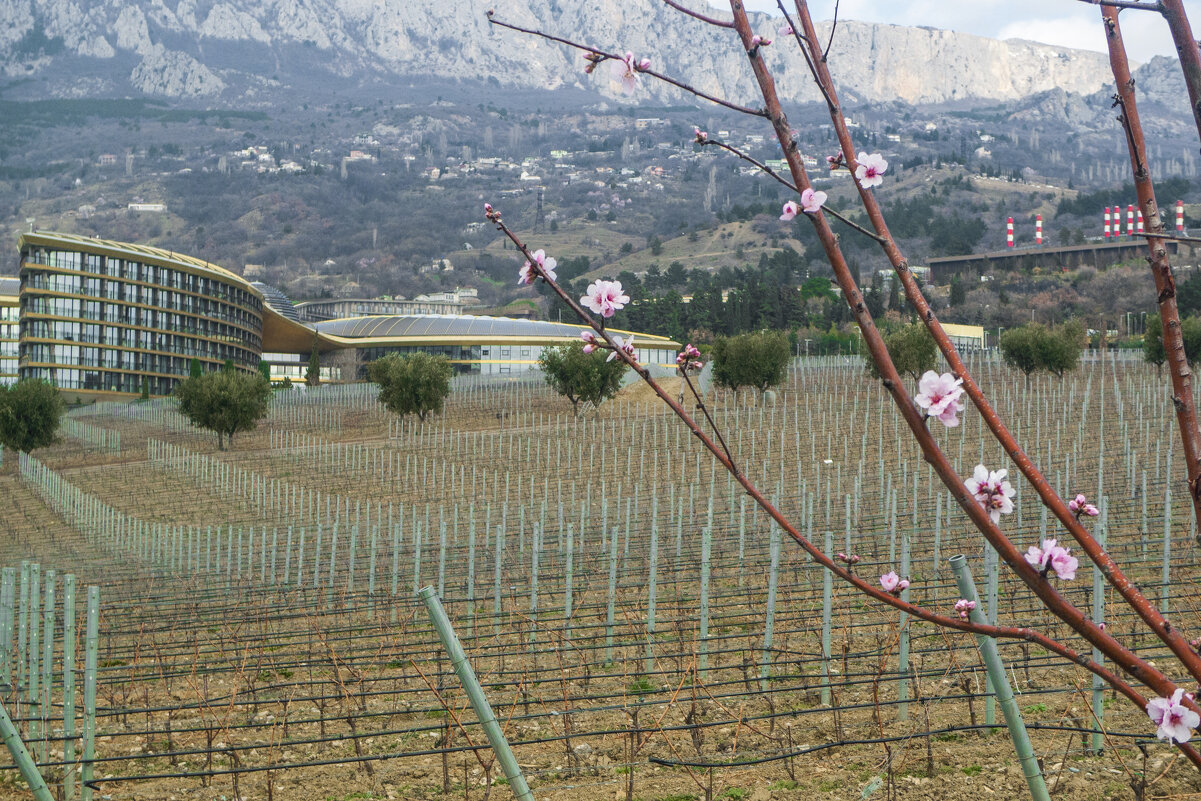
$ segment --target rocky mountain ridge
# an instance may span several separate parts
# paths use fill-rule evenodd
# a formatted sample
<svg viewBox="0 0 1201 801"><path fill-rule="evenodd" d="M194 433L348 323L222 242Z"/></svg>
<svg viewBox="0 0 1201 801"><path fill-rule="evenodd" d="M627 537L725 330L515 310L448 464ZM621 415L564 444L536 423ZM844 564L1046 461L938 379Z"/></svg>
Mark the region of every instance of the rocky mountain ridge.
<svg viewBox="0 0 1201 801"><path fill-rule="evenodd" d="M0 0L0 75L32 87L42 95L74 97L138 94L233 103L267 101L279 87L301 88L314 83L405 86L415 76L494 82L500 86L548 89L579 87L621 98L619 87L604 68L586 76L580 51L489 25L484 7L476 0L443 0L418 4L412 0L251 0L241 3L199 0ZM1014 40L1000 41L930 28L911 28L844 20L839 23L829 58L846 102L900 100L912 104L975 101L1009 102L1056 89L1080 96L1103 89L1108 70L1104 55ZM615 51L629 50L651 59L654 67L706 91L739 103L755 104L757 95L745 57L731 44L732 32L700 23L653 0L595 0L587 5L554 0L496 0L496 17ZM784 100L819 100L796 47L780 40L764 51L775 71ZM647 80L637 99L663 103L686 100L681 91ZM754 14L753 24L764 36L777 39L778 19Z"/></svg>

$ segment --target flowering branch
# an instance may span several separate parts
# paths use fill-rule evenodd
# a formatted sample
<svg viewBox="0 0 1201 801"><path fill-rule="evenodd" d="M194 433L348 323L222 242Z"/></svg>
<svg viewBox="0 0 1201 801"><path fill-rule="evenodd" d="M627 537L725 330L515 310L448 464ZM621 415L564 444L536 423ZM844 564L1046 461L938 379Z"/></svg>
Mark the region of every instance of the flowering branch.
<svg viewBox="0 0 1201 801"><path fill-rule="evenodd" d="M1176 297L1175 281L1166 250L1157 235L1163 228L1147 163L1145 143L1118 19L1119 10L1104 6L1101 11L1105 26L1111 66L1117 87L1115 104L1121 107L1120 121L1126 136L1135 186L1141 210L1147 223L1147 242L1150 253L1150 263L1156 286L1163 330L1164 349L1170 366L1169 374L1173 388L1173 398L1187 467L1189 491L1197 520L1201 523L1201 436L1195 408L1189 363L1185 352ZM1201 682L1201 671L1194 670L1194 674Z"/></svg>
<svg viewBox="0 0 1201 801"><path fill-rule="evenodd" d="M781 184L794 192L800 193L796 186L765 163L759 161L737 148L719 140L712 139L707 133L696 129L696 143L703 146L712 145L724 150L751 164ZM822 210L858 232L879 242L884 241L878 235L851 220L828 206L823 205Z"/></svg>
<svg viewBox="0 0 1201 801"><path fill-rule="evenodd" d="M1056 575L1075 574L1053 542L1045 542L1039 554L1022 555L996 524L1007 496L996 494L1009 483L990 473L985 486L966 487L925 425L925 413L914 404L897 372L827 221L805 198L815 198L775 91L774 81L758 53L764 41L752 34L741 0L731 0L734 22L766 104L762 113L772 124L807 212L889 393L929 462L965 512L1009 567L1036 593L1045 606L1122 669L1172 701L1172 706L1196 712L1196 704L1190 697L1177 698L1175 685L1160 671L1137 656L1072 605L1051 584L1041 569L1044 555L1049 552L1048 562L1061 561ZM846 158L872 222L911 299L923 317L984 418L1043 499L1120 592L1187 666L1190 662L1176 647L1182 638L1147 604L1036 470L980 394L916 286L905 261L893 243L871 191L888 165L877 154ZM617 338L610 338L543 270L535 258L488 207L489 216L527 257L533 277L543 277L563 300L602 337L606 347L636 370L750 495L816 562L872 598L941 626L998 637L1023 637L1088 668L1142 707L1147 702L1111 671L1032 630L985 627L917 607L854 576L807 541L738 469L687 413L652 380ZM805 25L805 39L797 38L829 104L844 152L854 154L837 102L825 63L812 57L818 50L805 0L796 0L798 15ZM1200 768L1201 755L1181 741L1177 747ZM591 50L595 63L614 56Z"/></svg>
<svg viewBox="0 0 1201 801"><path fill-rule="evenodd" d="M651 376L648 370L634 358L552 278L548 278L532 252L503 221L499 212L486 203L485 215L526 257L532 273L543 278L554 293L602 338L621 360L625 361L686 425L704 446L746 491L814 561L868 596L935 625L996 638L1020 639L1036 644L1093 672L1136 704L1144 706L1149 702L1124 680L1102 665L1033 629L976 624L964 619L936 613L901 599L899 593L900 581L893 583L886 573L879 588L854 574L851 568L858 558L842 557L848 567L841 566L804 537L737 467L729 457L703 431L696 422ZM1164 686L1168 680L1114 640L1107 638L1113 647L1101 650L1147 684ZM987 529L991 523L984 509L968 496L963 486L955 494L971 517L983 517L983 522L974 520L980 528ZM926 430L918 417L915 404L906 403L909 413L904 415L911 426ZM1182 742L1178 747L1201 769L1201 754ZM1066 603L1044 580L1033 587L1040 597L1047 593ZM942 464L926 455L938 469L950 469L944 457L938 451ZM889 371L895 376L895 367L889 362L880 365L882 373ZM889 389L905 394L898 378ZM872 336L878 341L879 333L869 327ZM827 224L825 230L829 238L834 237ZM1076 628L1076 622L1068 619L1069 624ZM1029 571L1036 569L1022 562ZM869 339L869 344L884 346ZM1109 654L1112 649L1119 658ZM861 301L858 307L866 311Z"/></svg>
<svg viewBox="0 0 1201 801"><path fill-rule="evenodd" d="M1109 582L1186 667L1196 680L1201 681L1201 658L1127 577L1109 555L1079 521L1017 442L966 368L955 347L937 319L912 275L907 262L892 238L875 195L858 182L860 198L875 231L881 236L884 252L900 279L908 299L927 328L954 373L963 380L963 389L973 402L987 426L1044 503L1076 541L1091 561L1099 566ZM843 153L854 153L854 144L839 105L832 78L825 64L808 59L828 101L830 116ZM803 29L796 34L804 49L817 50L817 36L805 0L796 0L796 10Z"/></svg>
<svg viewBox="0 0 1201 801"><path fill-rule="evenodd" d="M1177 688L1165 675L1109 635L1052 587L1023 557L964 485L930 433L898 374L829 225L820 215L809 215L846 299L859 325L869 352L881 375L885 389L890 393L923 452L923 458L930 463L957 502L1003 560L1034 592L1048 609L1130 674L1164 695L1169 695ZM775 90L775 84L762 59L750 57L750 63L763 95L777 138L780 142L797 186L808 188L808 178L795 150L786 146L792 136ZM745 47L749 45L752 34L741 0L730 0L736 26ZM798 13L805 24L806 39L813 42L812 23L803 0L797 0ZM865 181L856 179L862 195L867 195ZM1095 544L1091 537L1067 513L1068 518ZM1163 631L1180 639L1166 622ZM843 145L844 152L853 152L848 139ZM884 224L877 207L878 231ZM824 64L818 64L819 71L828 76ZM928 307L918 291L914 291L924 306ZM968 384L966 370L961 375ZM1104 558L1109 559L1102 549L1098 549Z"/></svg>
<svg viewBox="0 0 1201 801"><path fill-rule="evenodd" d="M591 67L605 60L624 61L625 57L619 54L606 52L598 48L585 45L540 31L523 27L497 19L493 10L488 10L487 15L490 24L553 41L586 52ZM646 74L694 95L724 107L747 115L765 117L767 111L742 106L706 93L689 85L639 64L635 68L638 73Z"/></svg>

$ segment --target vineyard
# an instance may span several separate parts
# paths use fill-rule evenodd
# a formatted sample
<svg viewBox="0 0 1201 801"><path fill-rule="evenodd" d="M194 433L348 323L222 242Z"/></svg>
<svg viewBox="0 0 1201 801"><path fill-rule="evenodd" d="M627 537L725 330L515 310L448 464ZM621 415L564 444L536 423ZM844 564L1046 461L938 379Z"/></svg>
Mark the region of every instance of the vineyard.
<svg viewBox="0 0 1201 801"><path fill-rule="evenodd" d="M830 580L745 497L643 385L581 417L536 381L460 378L442 415L423 424L390 416L365 384L276 393L267 420L224 452L162 402L96 405L71 412L60 444L19 459L8 453L0 473L0 694L53 793L64 798L223 799L512 798L416 591L436 588L537 799L726 799L1025 797L1025 785L973 638L905 618ZM774 403L719 392L710 407L738 465L825 551L858 554L857 572L872 579L891 570L911 580L908 599L948 614L960 596L947 558L965 554L989 620L1040 628L1082 651L1088 649L1003 569L920 457L886 395L855 360L816 357L797 361ZM1131 576L1191 639L1201 632L1201 556L1174 440L1176 431L1166 379L1146 364L1110 354L1061 379L1022 376L981 355L968 365L1061 494L1087 493L1102 513L1088 522ZM1052 794L1069 799L1198 797L1201 782L1139 709L1095 685L1090 673L1023 641L1001 641L1000 651ZM1087 566L1059 588L1142 655L1179 680L1171 656ZM1007 460L969 408L961 427L935 433L963 476L979 462L999 470ZM1032 491L1017 481L1016 511L1002 522L1022 549L1056 533ZM0 766L0 799L30 797L24 781L9 761Z"/></svg>

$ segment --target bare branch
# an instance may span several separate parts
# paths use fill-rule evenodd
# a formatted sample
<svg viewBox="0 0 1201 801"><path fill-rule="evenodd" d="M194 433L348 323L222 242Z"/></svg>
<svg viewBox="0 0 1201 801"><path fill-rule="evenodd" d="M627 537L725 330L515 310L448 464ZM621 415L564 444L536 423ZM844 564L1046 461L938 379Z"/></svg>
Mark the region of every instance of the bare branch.
<svg viewBox="0 0 1201 801"><path fill-rule="evenodd" d="M838 22L840 0L836 0L834 9L832 25L829 38L826 46L822 54L822 62L826 62L833 42Z"/></svg>
<svg viewBox="0 0 1201 801"><path fill-rule="evenodd" d="M662 0L665 4L687 15L695 18L711 25L732 29L734 27L732 22L719 20L706 16L695 11L691 10L672 0Z"/></svg>
<svg viewBox="0 0 1201 801"><path fill-rule="evenodd" d="M1093 5L1122 9L1145 10L1158 12L1162 12L1162 4L1158 2L1143 3L1136 0L1077 0L1080 2Z"/></svg>

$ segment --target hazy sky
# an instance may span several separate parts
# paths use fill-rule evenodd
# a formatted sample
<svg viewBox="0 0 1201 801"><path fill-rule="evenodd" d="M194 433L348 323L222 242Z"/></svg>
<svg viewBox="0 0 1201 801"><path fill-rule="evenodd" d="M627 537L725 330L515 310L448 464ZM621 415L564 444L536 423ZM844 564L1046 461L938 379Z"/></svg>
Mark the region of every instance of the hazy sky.
<svg viewBox="0 0 1201 801"><path fill-rule="evenodd" d="M1020 38L1068 47L1105 51L1105 39L1100 25L1100 7L1073 0L873 0L842 0L839 15L845 19L942 28L1001 39ZM1123 36L1131 58L1142 63L1158 54L1176 56L1167 27L1156 13L1127 11L1121 14ZM816 20L828 19L833 15L834 0L811 0L810 9ZM1185 0L1185 8L1195 29L1201 22L1201 0ZM779 14L775 0L745 0L749 9ZM714 6L729 5L710 0ZM790 2L785 4L791 11L793 6Z"/></svg>

